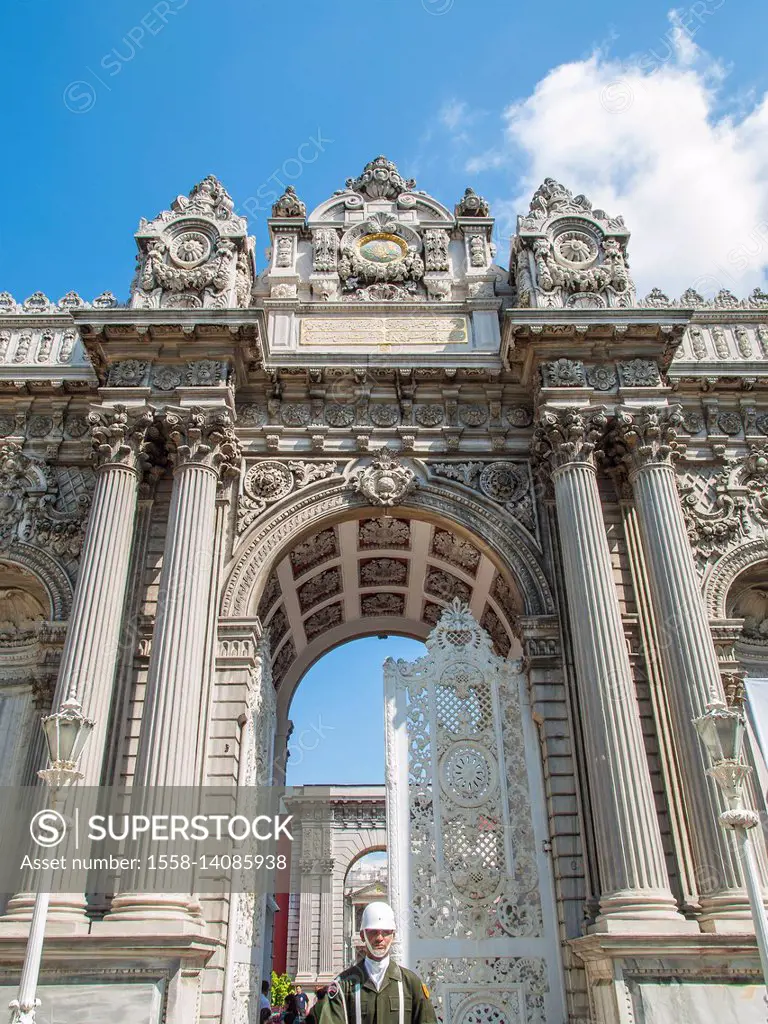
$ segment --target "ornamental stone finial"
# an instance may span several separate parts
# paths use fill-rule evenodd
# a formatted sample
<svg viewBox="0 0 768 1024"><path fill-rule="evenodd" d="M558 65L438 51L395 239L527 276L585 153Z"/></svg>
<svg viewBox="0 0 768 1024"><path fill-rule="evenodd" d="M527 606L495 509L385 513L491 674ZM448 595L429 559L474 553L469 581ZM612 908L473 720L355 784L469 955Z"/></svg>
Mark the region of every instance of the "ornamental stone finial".
<svg viewBox="0 0 768 1024"><path fill-rule="evenodd" d="M366 165L360 175L356 178L347 178L346 183L346 188L359 193L370 199L397 199L402 193L412 191L416 184L415 179L404 179L400 174L395 164L381 154Z"/></svg>
<svg viewBox="0 0 768 1024"><path fill-rule="evenodd" d="M519 218L513 246L513 276L520 306L561 307L595 309L632 307L635 303L634 285L630 277L627 250L629 234L622 216L610 216L603 210L594 208L585 195L576 195L553 179L547 178L533 196L528 214Z"/></svg>
<svg viewBox="0 0 768 1024"><path fill-rule="evenodd" d="M394 452L384 446L375 456L371 464L354 472L350 478L350 486L374 505L389 507L396 505L416 488L415 472L401 464L400 460Z"/></svg>
<svg viewBox="0 0 768 1024"><path fill-rule="evenodd" d="M482 197L476 194L472 187L467 187L463 196L459 202L455 205L455 213L456 217L464 217L485 218L489 216L490 207L487 201Z"/></svg>
<svg viewBox="0 0 768 1024"><path fill-rule="evenodd" d="M209 175L194 186L187 197L180 195L172 202L171 209L174 213L188 215L198 213L218 219L226 220L231 216L234 208L234 202L225 188L215 176Z"/></svg>
<svg viewBox="0 0 768 1024"><path fill-rule="evenodd" d="M217 178L208 176L192 188L188 196L178 195L169 208L150 221L141 220L136 237L138 256L137 272L131 287L130 308L149 309L241 308L248 305L253 277L252 240L248 239L246 220L234 213L234 202ZM103 308L103 296L93 302L94 308Z"/></svg>
<svg viewBox="0 0 768 1024"><path fill-rule="evenodd" d="M293 185L288 185L283 194L272 207L272 216L278 218L306 218L306 206L304 202L300 200Z"/></svg>

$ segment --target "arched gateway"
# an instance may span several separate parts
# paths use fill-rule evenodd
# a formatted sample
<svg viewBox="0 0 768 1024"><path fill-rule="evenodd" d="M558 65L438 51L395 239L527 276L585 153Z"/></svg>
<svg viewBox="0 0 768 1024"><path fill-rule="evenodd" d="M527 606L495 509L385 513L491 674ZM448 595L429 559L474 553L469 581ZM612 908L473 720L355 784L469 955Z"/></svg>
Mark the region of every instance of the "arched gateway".
<svg viewBox="0 0 768 1024"><path fill-rule="evenodd" d="M210 176L138 230L138 268L127 306L105 293L89 304L72 292L55 304L38 292L22 303L0 293L0 471L1 497L0 748L13 760L4 777L31 780L40 745L35 716L75 694L95 723L81 765L88 785L240 787L283 778L291 696L309 666L330 647L358 635L396 632L431 641L429 655L413 669L389 665L388 841L404 951L432 980L445 1024L618 1024L680 1020L749 1024L764 1019L758 961L738 848L717 817L726 808L691 723L712 701L741 699L740 673L764 671L767 434L768 430L768 296L636 295L627 264L627 226L549 178L538 188L513 238L508 270L496 264L489 204L469 188L452 210L419 190L381 156L311 213L290 187L271 210L269 264L257 274L246 223L221 183ZM69 1022L86 1002L104 1017L169 1024L248 1024L257 1019L259 983L269 957L267 898L248 892L144 890L139 879L122 876L96 900L89 889L52 897L39 993L54 1019ZM33 902L25 881L10 896L0 920L0 994L14 997ZM297 877L310 914L333 914L319 880L333 869L324 850L302 834ZM303 936L309 972L335 968L332 952ZM765 768L754 743L747 755Z"/></svg>

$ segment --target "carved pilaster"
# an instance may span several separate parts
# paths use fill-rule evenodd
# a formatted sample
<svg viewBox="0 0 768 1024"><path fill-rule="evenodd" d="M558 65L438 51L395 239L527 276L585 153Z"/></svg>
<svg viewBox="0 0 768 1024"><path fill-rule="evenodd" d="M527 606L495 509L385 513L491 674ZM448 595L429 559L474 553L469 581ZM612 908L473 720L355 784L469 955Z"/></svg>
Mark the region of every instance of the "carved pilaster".
<svg viewBox="0 0 768 1024"><path fill-rule="evenodd" d="M153 417L149 410L142 408L131 414L123 407L93 410L89 415L98 468L96 482L82 553L81 562L53 703L55 710L70 696L81 700L86 715L94 720L95 725L80 763L85 785L101 785L120 641L123 611L128 578L139 482L142 469L150 460ZM84 894L52 898L49 914L87 926ZM23 897L10 903L8 920L27 919L31 913L31 901Z"/></svg>

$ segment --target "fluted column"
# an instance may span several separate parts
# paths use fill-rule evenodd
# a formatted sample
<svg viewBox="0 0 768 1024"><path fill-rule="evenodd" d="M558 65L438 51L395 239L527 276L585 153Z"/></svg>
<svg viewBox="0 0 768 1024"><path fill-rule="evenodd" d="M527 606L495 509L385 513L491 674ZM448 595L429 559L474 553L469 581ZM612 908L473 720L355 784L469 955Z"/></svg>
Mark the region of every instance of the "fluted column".
<svg viewBox="0 0 768 1024"><path fill-rule="evenodd" d="M538 436L538 452L549 459L556 504L584 736L601 887L600 908L595 931L657 931L685 929L686 923L678 912L669 885L655 805L597 485L593 451L607 422L603 413L572 410L542 412Z"/></svg>
<svg viewBox="0 0 768 1024"><path fill-rule="evenodd" d="M296 978L300 983L305 984L315 980L315 966L312 959L312 942L313 922L312 915L314 899L311 889L313 879L309 873L312 868L311 862L302 862L301 869L302 877L299 904L299 934Z"/></svg>
<svg viewBox="0 0 768 1024"><path fill-rule="evenodd" d="M318 973L321 981L330 980L333 976L333 959L334 945L333 922L333 907L334 895L333 872L334 862L332 858L321 863L320 894L320 924Z"/></svg>
<svg viewBox="0 0 768 1024"><path fill-rule="evenodd" d="M710 764L691 721L703 714L709 702L724 699L719 667L676 486L672 459L679 415L676 410L646 409L619 413L613 435L616 455L626 463L633 488L660 644L660 656L664 672L689 823L702 912L701 927L708 931L742 930L751 918L734 836L719 825L718 815L727 808L719 787L706 772Z"/></svg>
<svg viewBox="0 0 768 1024"><path fill-rule="evenodd" d="M151 412L144 408L133 412L120 405L90 412L89 417L97 467L95 487L82 551L79 572L53 702L54 712L69 697L81 701L85 715L96 722L81 760L82 786L100 786L109 730L112 701L140 480L144 470L157 453L146 435L154 420ZM49 921L85 922L85 895L57 893L51 895ZM34 894L20 893L9 902L6 920L31 920Z"/></svg>
<svg viewBox="0 0 768 1024"><path fill-rule="evenodd" d="M208 606L212 577L217 484L221 473L231 471L239 460L239 450L228 410L208 411L197 408L165 412L164 423L169 450L175 468L147 683L134 779L134 790L152 794L171 787L196 787L199 783L199 716L206 714L204 695L204 660ZM141 921L151 927L154 919L200 922L199 909L190 893L142 892L139 888L116 897L109 919L113 921ZM162 888L159 872L154 872L153 887Z"/></svg>

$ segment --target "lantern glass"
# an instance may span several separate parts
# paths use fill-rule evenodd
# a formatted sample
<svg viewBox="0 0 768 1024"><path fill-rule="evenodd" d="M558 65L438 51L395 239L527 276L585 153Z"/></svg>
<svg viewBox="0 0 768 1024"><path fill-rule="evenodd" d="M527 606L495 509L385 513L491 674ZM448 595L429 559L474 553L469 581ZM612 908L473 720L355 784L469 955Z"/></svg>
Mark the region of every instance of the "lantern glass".
<svg viewBox="0 0 768 1024"><path fill-rule="evenodd" d="M743 713L723 704L709 704L705 714L693 722L714 764L725 760L739 760L741 753L745 723Z"/></svg>
<svg viewBox="0 0 768 1024"><path fill-rule="evenodd" d="M44 717L43 724L51 764L70 763L77 763L94 725L92 721L84 717L78 704L63 705L57 713Z"/></svg>

